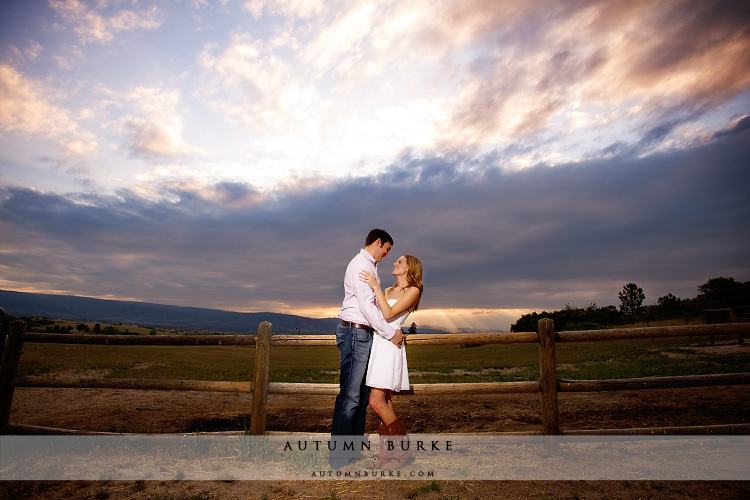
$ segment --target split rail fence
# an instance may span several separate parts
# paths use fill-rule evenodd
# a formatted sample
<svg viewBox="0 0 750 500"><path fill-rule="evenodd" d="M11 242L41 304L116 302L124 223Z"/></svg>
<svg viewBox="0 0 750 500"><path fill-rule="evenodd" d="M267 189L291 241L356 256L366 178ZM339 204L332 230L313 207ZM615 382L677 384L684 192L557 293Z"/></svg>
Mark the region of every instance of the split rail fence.
<svg viewBox="0 0 750 500"><path fill-rule="evenodd" d="M249 392L253 393L250 433L256 435L266 434L266 402L269 394L334 395L338 393L338 384L318 383L282 383L269 381L270 351L272 346L336 346L335 335L272 335L272 325L266 321L260 324L256 335L196 335L150 336L26 333L24 321L12 321L0 368L0 431L7 434L54 432L67 432L62 429L50 429L9 423L14 390L18 387L38 387ZM561 332L555 332L552 319L540 319L537 333L437 334L416 334L408 336L409 345L469 345L539 343L540 381L411 384L410 390L399 393L413 395L450 395L536 393L541 394L541 435L573 434L679 434L702 433L745 434L750 432L750 422L712 426L560 431L558 393L743 385L750 385L750 373L698 375L601 380L566 380L557 378L556 343L601 341L686 336L736 336L740 344L750 332L750 323L737 323ZM136 345L194 345L255 346L254 375L249 382L136 379L83 378L67 381L38 376L17 376L22 345L29 342L77 344Z"/></svg>

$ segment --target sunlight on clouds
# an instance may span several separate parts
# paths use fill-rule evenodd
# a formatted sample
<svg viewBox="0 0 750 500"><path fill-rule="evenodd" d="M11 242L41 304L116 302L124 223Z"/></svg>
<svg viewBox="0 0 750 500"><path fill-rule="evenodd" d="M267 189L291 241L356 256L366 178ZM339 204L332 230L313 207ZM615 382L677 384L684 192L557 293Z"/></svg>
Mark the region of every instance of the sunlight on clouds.
<svg viewBox="0 0 750 500"><path fill-rule="evenodd" d="M258 183L267 184L269 175L273 176L273 182L282 182L286 176L313 169L321 175L368 175L374 173L407 145L418 148L431 146L435 136L434 123L438 123L444 113L442 101L407 95L394 101L394 94L388 91L398 88L401 75L391 75L386 89L362 87L356 89L357 94L350 94L349 81L341 80L324 90L329 95L321 95L318 90L323 82L310 81L305 68L293 67L290 62L275 54L274 48L247 35L234 35L229 45L219 52L216 46L207 46L199 58L202 66L218 76L210 88L211 104L233 116L253 137L253 156L248 161ZM362 167L353 172L351 164L358 164Z"/></svg>
<svg viewBox="0 0 750 500"><path fill-rule="evenodd" d="M123 128L129 137L129 147L136 156L156 154L167 157L188 153L189 151L181 136L182 126L179 119L167 120L162 119L160 123L154 123L148 119L131 116L124 120Z"/></svg>
<svg viewBox="0 0 750 500"><path fill-rule="evenodd" d="M153 29L158 28L161 24L159 8L153 7L146 11L141 13L137 13L133 11L121 11L109 19L109 25L116 31L125 31L139 28L146 29Z"/></svg>
<svg viewBox="0 0 750 500"><path fill-rule="evenodd" d="M750 36L730 20L732 7L674 1L573 3L457 1L391 1L255 0L218 4L197 0L178 5L195 11L175 16L176 6L157 2L51 0L48 26L63 43L58 48L39 35L17 40L10 48L13 64L48 63L49 72L33 81L60 86L59 101L8 66L1 68L0 130L50 135L72 155L108 152L98 182L127 184L137 172L139 182L204 181L203 169L215 174L209 163L225 165L215 181L244 181L263 191L313 178L330 180L378 174L393 165L404 150L417 155L443 155L447 151L496 155L499 160L481 167L513 170L622 153L612 143L636 144L652 122L675 113L689 114L707 103L718 102L750 86L750 74L745 70ZM675 127L654 143L653 148L688 144L691 127ZM103 49L112 53L114 61L143 60L130 69L133 77L124 79L101 60ZM143 37L129 36L147 29L148 41L166 38L153 55L143 53ZM104 131L102 135L75 134L77 120ZM165 41L179 35L191 32L190 47ZM85 92L98 97L106 92L108 101L86 102ZM165 167L146 173L154 162Z"/></svg>
<svg viewBox="0 0 750 500"><path fill-rule="evenodd" d="M326 318L335 317L338 313L338 309L312 308L292 309L288 303L279 301L265 300L254 300L251 306L237 305L231 309L239 312L250 313L265 312L272 311L282 313L314 318ZM332 315L327 314L332 313Z"/></svg>
<svg viewBox="0 0 750 500"><path fill-rule="evenodd" d="M732 94L740 91L750 85L750 72L743 68L736 66L736 62L744 58L750 62L747 55L750 50L750 37L736 39L707 51L690 59L672 76L655 85L653 90L664 96L675 95L703 100L723 99L726 94ZM723 95L716 95L718 88Z"/></svg>
<svg viewBox="0 0 750 500"><path fill-rule="evenodd" d="M246 1L243 5L253 16L256 20L262 16L263 6L263 0L251 0L250 1Z"/></svg>
<svg viewBox="0 0 750 500"><path fill-rule="evenodd" d="M429 20L425 18L424 6L419 4L419 2L400 2L396 5L392 6L392 10L388 12L388 16L381 12L380 18L376 24L372 29L370 36L370 41L376 50L386 50L393 47L396 42L403 39L416 32Z"/></svg>
<svg viewBox="0 0 750 500"><path fill-rule="evenodd" d="M686 42L681 46L682 38L690 38L689 42L694 42L695 34L684 32L684 24L660 24L657 19L679 4L667 2L663 4L642 4L631 9L623 8L621 17L616 18L617 31L605 31L593 23L585 29L590 35L590 43L606 49L606 57L600 69L585 84L584 97L595 100L608 107L616 107L621 103L636 99L649 107L641 108L642 112L684 100L712 101L740 91L750 85L750 75L738 63L750 49L750 37L746 34L728 39L722 44L709 40L696 46ZM590 7L589 12L596 10L596 16L605 16L606 4ZM580 37L581 24L561 28ZM675 39L674 46L669 46L669 39Z"/></svg>
<svg viewBox="0 0 750 500"><path fill-rule="evenodd" d="M212 77L214 88L208 88L209 94L216 94L215 100L210 103L223 110L247 128L253 130L260 130L267 134L273 133L304 124L315 116L308 111L313 111L319 100L316 90L297 74L293 73L289 64L266 48L261 40L256 40L248 35L234 35L226 49L216 57L212 53L213 47L207 47L200 56L199 61L202 66L217 76Z"/></svg>
<svg viewBox="0 0 750 500"><path fill-rule="evenodd" d="M411 314L407 321L409 325L413 322L417 324L417 333L420 333L420 327L442 329L452 333L460 332L462 329L492 331L509 331L511 324L516 322L522 315L531 313L533 310L521 309L478 309L456 308L454 309L425 309ZM278 311L285 314L292 314L314 318L336 318L339 312L339 307L282 307L277 303L278 307L270 310ZM262 308L255 307L242 312L260 312Z"/></svg>
<svg viewBox="0 0 750 500"><path fill-rule="evenodd" d="M580 128L582 128L590 124L591 118L589 114L581 111L571 111L566 114L569 126L568 131L572 132Z"/></svg>
<svg viewBox="0 0 750 500"><path fill-rule="evenodd" d="M457 308L455 309L435 309L421 310L409 317L408 322L416 322L419 334L419 326L441 325L439 327L451 332L458 332L463 329L493 331L509 331L511 324L516 322L523 315L533 311L525 309L479 309Z"/></svg>
<svg viewBox="0 0 750 500"><path fill-rule="evenodd" d="M510 40L507 45L491 48L483 37L490 32L503 33L512 17L522 30L535 10L522 8L507 13L509 19L499 15L506 7L501 4L488 4L454 20L452 26L460 27L469 53L485 50L485 62L458 86L454 120L446 126L444 137L448 144L498 145L531 140L546 132L555 133L554 125L566 122L559 119L563 114L582 140L593 146L603 137L602 148L617 140L634 140L641 123L670 109L692 101L700 105L724 99L750 86L750 75L741 62L750 47L748 35L731 36L730 28L713 29L709 38L697 44L685 26L705 29L693 18L686 16L687 22L661 23L659 19L670 18L684 7L680 2L598 2L579 9L559 6L546 30L531 30L526 40ZM580 154L565 152L566 139L536 147L538 158L552 158L552 148L557 148L560 159L575 160ZM618 121L616 128L606 138L601 125ZM581 101L601 111L595 116L586 116L589 111L580 107ZM516 167L524 164L523 158L513 157ZM452 54L461 54L461 47L454 44ZM484 12L481 22L475 18L477 12ZM628 108L636 108L638 113L629 113ZM725 42L719 43L721 36L726 36Z"/></svg>
<svg viewBox="0 0 750 500"><path fill-rule="evenodd" d="M0 65L0 130L7 132L16 130L27 133L39 133L49 136L56 136L74 131L76 127L75 123L71 121L66 112L50 103L45 95L45 90L35 83L26 79L13 68L5 65Z"/></svg>
<svg viewBox="0 0 750 500"><path fill-rule="evenodd" d="M38 283L29 283L23 276L19 276L17 280L6 278L0 278L0 289L5 290L9 290L28 293L38 293L58 295L64 295L72 293L70 290L62 289L59 282ZM0 265L0 270L4 276L11 276L4 273L15 269Z"/></svg>
<svg viewBox="0 0 750 500"><path fill-rule="evenodd" d="M617 291L630 279L646 287L649 302L665 292L659 282L678 283L688 297L702 278L733 272L747 280L745 242L737 235L746 214L741 182L747 155L747 119L727 125L750 110L750 10L744 2L675 0L544 1L430 0L219 0L56 0L12 2L0 71L0 228L14 240L0 249L0 288L76 294L334 317L340 305L340 275L366 229L383 223L436 273L422 310L409 319L423 329L436 324L447 330L503 331L531 308L617 304Z"/></svg>
<svg viewBox="0 0 750 500"><path fill-rule="evenodd" d="M358 58L362 56L359 46L370 32L374 10L374 6L369 4L359 5L338 19L331 25L318 34L317 38L303 50L302 57L307 63L325 70L347 63L353 58Z"/></svg>
<svg viewBox="0 0 750 500"><path fill-rule="evenodd" d="M279 312L285 314L291 314L313 318L336 318L341 307L299 307L291 308L288 304L284 304L284 307L278 309ZM244 311L247 312L256 312L254 311Z"/></svg>
<svg viewBox="0 0 750 500"><path fill-rule="evenodd" d="M98 145L96 141L86 141L76 140L66 144L65 150L68 156L82 156L88 153L94 152L98 149Z"/></svg>
<svg viewBox="0 0 750 500"><path fill-rule="evenodd" d="M178 115L176 111L180 101L180 95L179 91L172 89L150 88L138 87L126 97L133 102L139 112L140 116L130 115L122 119L121 126L128 136L128 145L134 155L141 156L156 155L166 157L185 155L192 153L201 153L198 149L186 144L182 136L183 130L182 118Z"/></svg>
<svg viewBox="0 0 750 500"><path fill-rule="evenodd" d="M500 123L499 135L514 139L531 136L547 128L549 119L556 114L560 107L561 103L555 96L542 96L534 92L520 91L506 104L503 115L508 118L507 124Z"/></svg>
<svg viewBox="0 0 750 500"><path fill-rule="evenodd" d="M104 43L112 41L119 32L137 29L157 29L162 23L160 10L155 6L146 11L137 12L130 10L122 10L111 16L102 15L96 10L102 10L107 7L107 2L101 2L90 10L88 5L78 0L50 0L49 5L66 21L73 25L73 30L79 37L82 43L93 42Z"/></svg>
<svg viewBox="0 0 750 500"><path fill-rule="evenodd" d="M256 19L261 17L263 10L267 10L275 14L281 14L285 16L306 19L318 15L325 10L325 0L250 0L243 3L244 8L250 12Z"/></svg>
<svg viewBox="0 0 750 500"><path fill-rule="evenodd" d="M547 129L551 117L560 112L565 102L559 92L541 94L519 89L502 96L478 79L463 79L464 92L455 97L455 80L436 77L438 73L416 57L437 42L446 57L455 57L465 44L469 53L481 54L483 37L494 25L508 22L503 15L519 16L527 10L483 7L457 17L462 36L453 42L439 23L461 8L458 4L450 4L432 18L424 13L433 8L427 4L391 5L374 10L373 5L356 3L348 5L332 24L303 38L284 29L284 38L300 44L297 61L283 57L275 50L280 47L244 34L234 34L230 44L221 50L216 44L206 46L200 60L205 69L215 73L211 105L230 114L254 135L256 145L252 168L273 164L278 177L300 165L309 165L333 175L351 175L351 165L358 164L357 175L371 175L390 163L390 159L406 148L426 151L441 147L487 146L526 137ZM543 81L545 56L540 51L535 58L522 60L517 68L497 68L501 79L520 74L534 81ZM444 117L457 109L467 118L452 124ZM539 154L528 160L521 159L513 164L519 166L539 162ZM309 80L311 66L316 68L317 79ZM541 157L561 157L557 151ZM415 21L425 19L426 28ZM253 3L254 13L262 6Z"/></svg>
<svg viewBox="0 0 750 500"><path fill-rule="evenodd" d="M0 65L0 131L8 133L19 132L31 139L36 136L40 136L55 139L55 146L62 155L61 161L72 158L80 158L96 151L99 147L92 133L79 130L77 124L66 110L50 103L48 96L51 92L35 82L25 78L13 68L5 65Z"/></svg>
<svg viewBox="0 0 750 500"><path fill-rule="evenodd" d="M149 181L153 178L152 174L146 177L139 175L137 177L139 181L144 181L143 183L132 185L127 192L118 194L118 199L123 200L127 197L134 196L137 198L149 201L155 203L161 202L170 203L179 203L180 197L169 189L170 182L159 183Z"/></svg>
<svg viewBox="0 0 750 500"><path fill-rule="evenodd" d="M328 130L330 139L324 142L325 150L333 153L337 161L328 165L340 165L339 173L347 172L347 166L355 162L366 152L369 161L361 163L356 175L374 175L406 146L415 151L430 149L438 138L434 125L443 113L443 103L437 100L414 100L401 106L392 107L383 102L383 106L373 110L371 115L348 113L342 109L339 117L344 118L338 125L338 130Z"/></svg>
<svg viewBox="0 0 750 500"><path fill-rule="evenodd" d="M225 209L236 209L252 207L267 200L269 194L247 182L238 179L235 169L217 165L212 174L205 169L193 169L179 165L161 165L150 172L136 175L141 184L133 185L129 192L145 200L156 202L162 201L170 203L179 203L184 196L206 201L217 207Z"/></svg>

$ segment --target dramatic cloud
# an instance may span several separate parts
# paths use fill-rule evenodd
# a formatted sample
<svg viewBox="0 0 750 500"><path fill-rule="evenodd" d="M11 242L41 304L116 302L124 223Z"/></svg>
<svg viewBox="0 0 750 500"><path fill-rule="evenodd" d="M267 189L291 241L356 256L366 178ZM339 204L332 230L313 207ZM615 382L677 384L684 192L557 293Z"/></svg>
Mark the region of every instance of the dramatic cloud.
<svg viewBox="0 0 750 500"><path fill-rule="evenodd" d="M341 297L341 273L371 227L385 227L396 237L396 251L418 254L426 266L425 318L447 326L505 327L526 310L618 303L617 292L630 280L645 288L648 303L667 293L691 298L706 279L723 275L749 280L747 173L750 85L750 5L742 1L636 0L547 2L304 0L226 2L51 0L47 3L10 2L3 10L0 53L0 287L235 309L333 315Z"/></svg>
<svg viewBox="0 0 750 500"><path fill-rule="evenodd" d="M522 139L550 129L572 113L593 117L606 110L609 115L607 122L632 121L645 115L658 120L684 107L686 113L705 110L706 106L729 99L746 90L750 82L750 74L742 69L750 62L750 35L746 23L750 16L747 3L706 2L689 10L686 2L582 2L557 4L552 10L536 8L533 3L507 17L501 2L476 14L483 15L486 24L472 23L480 45L497 44L499 51L484 50L481 58L473 61L472 76L463 88L461 105L456 107L454 128L460 131L459 139L490 140L497 138ZM456 16L459 31L465 31L465 16ZM601 120L595 119L593 126L602 126Z"/></svg>
<svg viewBox="0 0 750 500"><path fill-rule="evenodd" d="M730 131L702 146L643 159L621 157L609 162L587 162L508 173L490 169L478 174L462 171L471 158L408 158L374 179L340 183L320 191L279 193L269 199L245 185L165 186L161 198L175 201L153 202L125 191L117 197L64 196L17 189L6 190L0 210L4 234L17 235L3 248L3 288L18 289L26 283L37 283L35 289L241 310L335 309L340 300L342 271L349 258L361 247L365 233L372 227L386 227L396 240L392 261L404 252L420 256L425 267L425 309L498 309L559 308L564 305L617 304L617 293L625 282L634 281L643 286L651 303L668 292L685 298L697 295L697 285L721 274L747 279L750 245L745 224L750 213L743 187L750 177L741 160L750 152L747 118ZM391 262L387 261L381 271L387 277Z"/></svg>

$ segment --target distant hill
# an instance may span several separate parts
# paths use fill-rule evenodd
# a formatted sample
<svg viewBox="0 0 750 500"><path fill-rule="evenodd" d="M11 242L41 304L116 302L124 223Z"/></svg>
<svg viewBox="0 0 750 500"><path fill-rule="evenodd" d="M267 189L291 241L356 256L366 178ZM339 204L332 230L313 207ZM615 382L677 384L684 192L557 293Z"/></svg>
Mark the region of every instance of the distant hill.
<svg viewBox="0 0 750 500"><path fill-rule="evenodd" d="M16 317L40 316L55 319L124 324L241 334L256 334L259 322L266 321L272 323L274 334L333 334L339 321L335 318L318 319L279 313L243 313L213 309L165 305L150 303L99 299L75 296L30 293L0 290L0 306L10 315ZM436 329L418 330L419 333L447 333Z"/></svg>

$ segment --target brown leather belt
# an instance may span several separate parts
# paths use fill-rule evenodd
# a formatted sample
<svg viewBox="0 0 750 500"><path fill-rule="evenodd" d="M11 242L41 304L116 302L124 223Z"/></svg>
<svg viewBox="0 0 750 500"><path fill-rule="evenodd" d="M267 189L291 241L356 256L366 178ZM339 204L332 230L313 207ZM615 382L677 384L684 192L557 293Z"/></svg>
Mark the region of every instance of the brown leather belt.
<svg viewBox="0 0 750 500"><path fill-rule="evenodd" d="M359 324L343 320L342 319L341 323L343 326L360 329L365 330L371 333L373 333L374 329L371 326L363 324Z"/></svg>

